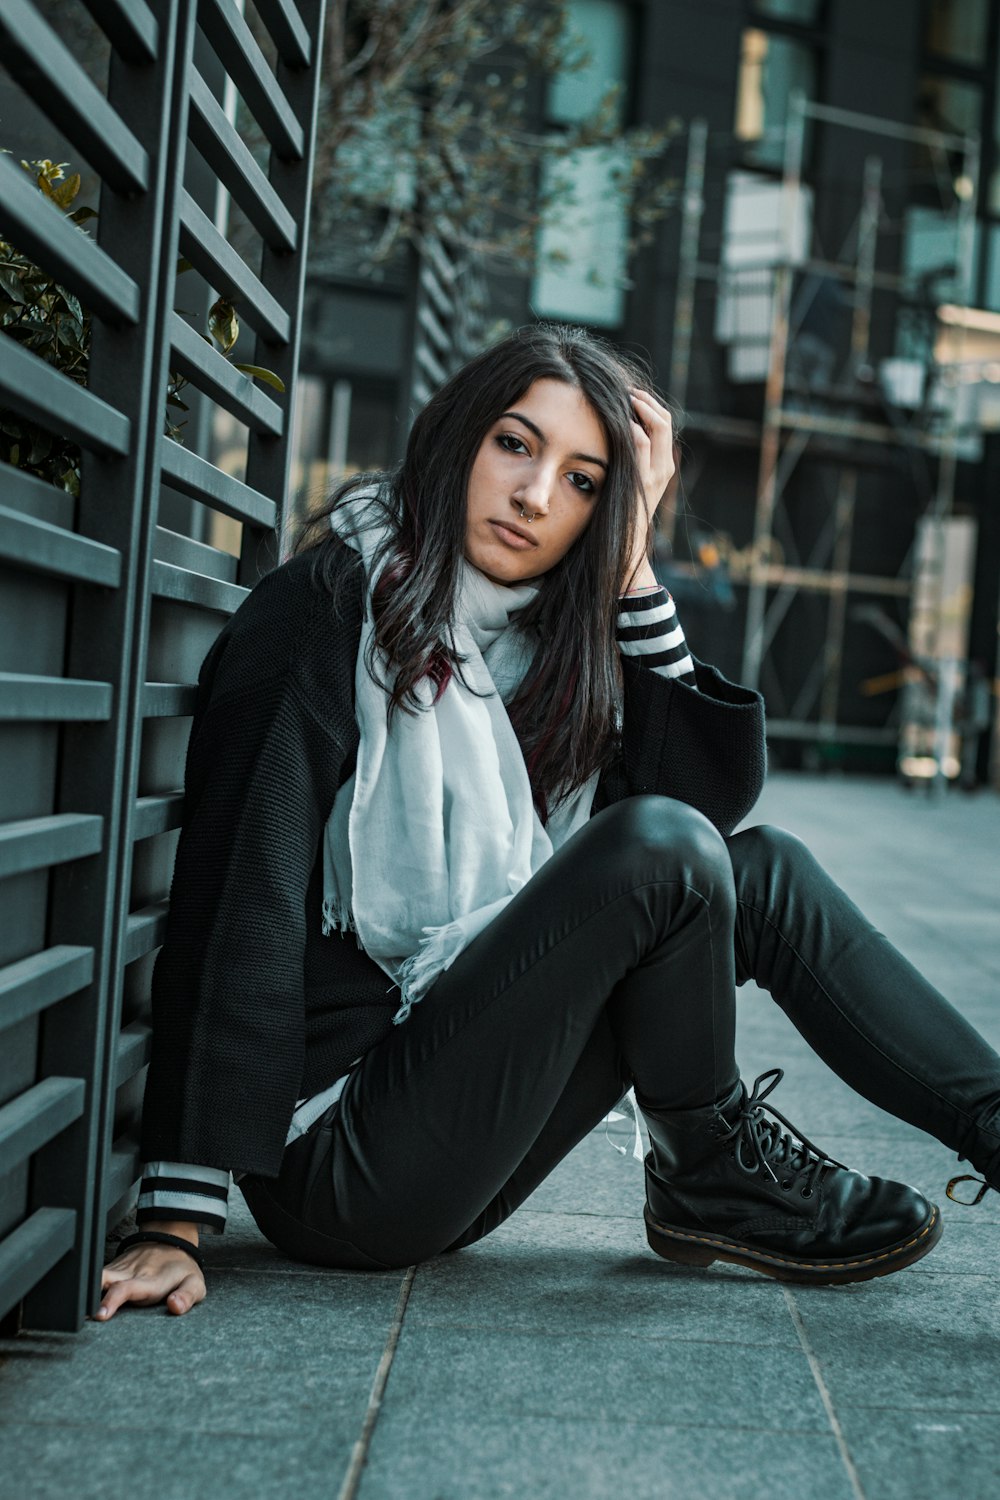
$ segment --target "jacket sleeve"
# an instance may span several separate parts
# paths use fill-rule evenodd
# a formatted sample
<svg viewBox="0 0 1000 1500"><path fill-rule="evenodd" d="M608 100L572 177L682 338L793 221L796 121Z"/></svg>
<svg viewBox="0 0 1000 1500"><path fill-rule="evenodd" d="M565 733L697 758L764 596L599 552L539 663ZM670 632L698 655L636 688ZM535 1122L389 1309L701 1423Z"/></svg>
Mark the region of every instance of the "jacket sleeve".
<svg viewBox="0 0 1000 1500"><path fill-rule="evenodd" d="M694 682L679 677L667 678L643 665L641 657L622 655L624 699L620 758L603 774L594 805L595 811L627 795L654 793L682 800L706 815L723 835L729 835L756 804L766 777L765 707L760 694L732 683L714 668L692 658Z"/></svg>
<svg viewBox="0 0 1000 1500"><path fill-rule="evenodd" d="M188 754L184 822L176 857L166 935L153 976L153 1046L143 1112L142 1155L146 1159L276 1175L301 1081L304 1057L303 958L307 917L305 896L324 826L341 778L351 703L357 633L338 639L327 615L329 596L309 586L303 565L293 561L257 586L206 660Z"/></svg>

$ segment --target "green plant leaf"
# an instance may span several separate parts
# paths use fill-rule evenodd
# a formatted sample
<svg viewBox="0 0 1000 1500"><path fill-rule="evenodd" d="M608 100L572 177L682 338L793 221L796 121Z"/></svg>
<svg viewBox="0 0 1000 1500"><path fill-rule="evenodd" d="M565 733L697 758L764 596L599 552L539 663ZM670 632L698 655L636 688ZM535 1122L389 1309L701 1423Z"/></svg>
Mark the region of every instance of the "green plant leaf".
<svg viewBox="0 0 1000 1500"><path fill-rule="evenodd" d="M27 302L23 293L22 278L8 265L1 265L0 270L0 289L9 300L15 304L23 305Z"/></svg>
<svg viewBox="0 0 1000 1500"><path fill-rule="evenodd" d="M52 195L53 200L63 209L68 210L78 194L81 186L81 178L79 173L75 173L60 183L59 187L53 190Z"/></svg>
<svg viewBox="0 0 1000 1500"><path fill-rule="evenodd" d="M208 324L210 332L224 354L228 355L234 346L239 336L239 322L234 308L231 302L224 298L219 298L210 310Z"/></svg>
<svg viewBox="0 0 1000 1500"><path fill-rule="evenodd" d="M259 366L234 362L234 368L249 376L263 381L280 393L284 393L286 388L284 383L278 375L274 372Z"/></svg>
<svg viewBox="0 0 1000 1500"><path fill-rule="evenodd" d="M77 225L81 225L85 222L98 216L97 211L87 205L73 211L68 217Z"/></svg>

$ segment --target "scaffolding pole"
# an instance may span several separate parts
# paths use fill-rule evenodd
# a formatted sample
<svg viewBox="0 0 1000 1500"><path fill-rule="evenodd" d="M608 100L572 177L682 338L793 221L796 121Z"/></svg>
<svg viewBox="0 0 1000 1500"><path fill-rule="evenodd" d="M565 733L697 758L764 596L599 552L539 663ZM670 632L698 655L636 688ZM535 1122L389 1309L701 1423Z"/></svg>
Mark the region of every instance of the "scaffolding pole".
<svg viewBox="0 0 1000 1500"><path fill-rule="evenodd" d="M812 234L802 236L804 140L809 121L922 145L938 153L961 151L962 171L957 218L957 296L967 304L970 292L979 144L974 137L903 126L893 121L811 103L798 93L791 100L785 135L778 254L760 265L772 275L767 366L762 421L689 412L688 428L716 442L759 446L753 534L745 569L748 595L741 676L748 685L760 686L764 664L779 628L799 592L828 597L825 637L790 714L771 722L794 738L889 744L897 731L838 723L845 634L851 594L906 598L914 586L908 577L881 577L852 571L859 472L880 449L903 449L938 461L928 518L941 522L951 513L960 443L958 385L953 386L937 419L927 405L909 421L901 421L889 403L889 420L874 420L872 322L875 293L902 294L913 278L876 269L883 200L881 158L866 156L853 254L814 254ZM809 386L806 406L789 404L789 353L794 340L793 295L797 270L851 287L852 312L848 369L833 385ZM681 400L688 399L694 348L697 283L708 280L718 282L724 268L703 256L700 245L709 178L708 135L702 120L690 126L682 215L670 389ZM829 522L807 558L785 558L776 545L776 522L784 513L786 490L798 461L806 452L837 470ZM934 368L932 350L926 354L927 372ZM945 607L938 588L934 611ZM753 268L741 262L737 279Z"/></svg>

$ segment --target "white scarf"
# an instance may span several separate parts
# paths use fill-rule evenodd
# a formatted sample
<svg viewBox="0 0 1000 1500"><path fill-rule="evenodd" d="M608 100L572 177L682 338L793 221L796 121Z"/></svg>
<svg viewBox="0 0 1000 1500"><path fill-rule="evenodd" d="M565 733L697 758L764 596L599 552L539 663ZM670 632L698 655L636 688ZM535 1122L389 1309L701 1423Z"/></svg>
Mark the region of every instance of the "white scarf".
<svg viewBox="0 0 1000 1500"><path fill-rule="evenodd" d="M323 930L355 931L360 945L401 989L402 1001L393 1021L401 1023L436 980L550 857L589 817L599 775L558 802L544 827L535 810L523 755L504 704L512 699L531 661L532 645L517 625L516 616L536 595L541 584L498 585L463 559L453 629L455 649L467 660L434 707L434 686L426 679L417 686L419 713L396 712L387 731L387 692L373 681L364 660L374 632L371 609L372 557L387 534L383 510L371 504L375 492L365 488L335 510L330 523L363 557L367 582L365 614L356 666L356 716L361 735L355 772L338 791L327 825L324 846ZM392 681L383 656L375 664L384 681Z"/></svg>

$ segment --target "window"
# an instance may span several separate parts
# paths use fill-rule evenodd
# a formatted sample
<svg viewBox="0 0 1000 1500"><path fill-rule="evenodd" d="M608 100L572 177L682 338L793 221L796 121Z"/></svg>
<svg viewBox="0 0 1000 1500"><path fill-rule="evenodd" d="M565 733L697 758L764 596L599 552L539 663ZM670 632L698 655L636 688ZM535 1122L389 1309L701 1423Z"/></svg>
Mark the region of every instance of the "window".
<svg viewBox="0 0 1000 1500"><path fill-rule="evenodd" d="M926 75L920 79L916 115L916 124L928 129L959 136L979 129L982 104L982 90L980 85L951 77ZM926 201L951 205L964 169L963 153L960 146L941 147L922 143L916 147L915 157L919 179L930 195Z"/></svg>
<svg viewBox="0 0 1000 1500"><path fill-rule="evenodd" d="M546 213L538 237L538 260L530 298L535 314L602 327L617 327L624 315L628 228L626 197L618 185L623 164L615 150L601 146L583 148L544 168L541 187L545 198L560 184L566 189ZM583 39L589 56L581 68L557 74L549 85L546 114L554 133L592 115L610 87L625 84L630 52L629 16L624 5L614 0L572 0L568 8L568 35Z"/></svg>
<svg viewBox="0 0 1000 1500"><path fill-rule="evenodd" d="M750 28L744 31L737 92L734 134L746 144L744 159L748 164L778 168L784 163L785 127L792 92L800 90L813 99L816 91L816 62L812 48L785 36Z"/></svg>
<svg viewBox="0 0 1000 1500"><path fill-rule="evenodd" d="M342 479L364 470L389 468L395 460L397 394L392 388L363 381L304 374L299 376L291 485L299 514L324 501Z"/></svg>
<svg viewBox="0 0 1000 1500"><path fill-rule="evenodd" d="M823 0L754 0L753 9L766 17L793 22L804 25L814 25L818 22Z"/></svg>
<svg viewBox="0 0 1000 1500"><path fill-rule="evenodd" d="M951 61L982 67L986 60L990 0L929 0L926 25L925 44L927 51Z"/></svg>

